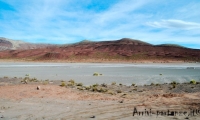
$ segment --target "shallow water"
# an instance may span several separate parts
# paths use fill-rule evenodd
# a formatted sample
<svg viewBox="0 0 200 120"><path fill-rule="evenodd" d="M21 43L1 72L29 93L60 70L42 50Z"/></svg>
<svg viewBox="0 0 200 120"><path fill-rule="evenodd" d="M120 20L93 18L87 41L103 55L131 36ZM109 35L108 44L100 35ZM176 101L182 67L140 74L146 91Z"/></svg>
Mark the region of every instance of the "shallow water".
<svg viewBox="0 0 200 120"><path fill-rule="evenodd" d="M47 79L52 80L68 80L73 79L78 82L82 82L82 83L87 85L97 83L101 84L102 83L108 83L115 82L124 84L129 85L133 83L140 84L160 83L164 83L173 81L182 82L188 82L193 79L200 82L200 63L165 63L161 64L157 63L145 64L140 64L132 63L134 64L101 63L0 63L0 77L8 76L11 77L25 77L26 73L30 75L30 77L35 77L43 80ZM94 71L103 74L102 76L93 76Z"/></svg>

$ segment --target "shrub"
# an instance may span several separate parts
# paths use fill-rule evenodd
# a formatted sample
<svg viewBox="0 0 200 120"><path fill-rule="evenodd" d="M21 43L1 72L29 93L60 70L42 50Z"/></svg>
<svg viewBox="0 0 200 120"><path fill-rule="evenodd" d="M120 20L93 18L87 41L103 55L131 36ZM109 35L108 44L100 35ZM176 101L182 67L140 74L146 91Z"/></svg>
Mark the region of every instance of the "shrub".
<svg viewBox="0 0 200 120"><path fill-rule="evenodd" d="M72 79L68 81L73 85L75 85L75 81Z"/></svg>
<svg viewBox="0 0 200 120"><path fill-rule="evenodd" d="M175 81L171 82L171 84L178 84L176 83L178 82Z"/></svg>
<svg viewBox="0 0 200 120"><path fill-rule="evenodd" d="M122 86L122 83L119 83L120 86Z"/></svg>
<svg viewBox="0 0 200 120"><path fill-rule="evenodd" d="M156 86L157 86L161 85L157 83Z"/></svg>
<svg viewBox="0 0 200 120"><path fill-rule="evenodd" d="M28 77L30 75L28 74L24 75Z"/></svg>
<svg viewBox="0 0 200 120"><path fill-rule="evenodd" d="M100 85L103 87L107 87L107 84L104 83Z"/></svg>
<svg viewBox="0 0 200 120"><path fill-rule="evenodd" d="M149 84L152 86L155 84L153 83Z"/></svg>
<svg viewBox="0 0 200 120"><path fill-rule="evenodd" d="M135 86L135 84L133 82L131 86Z"/></svg>
<svg viewBox="0 0 200 120"><path fill-rule="evenodd" d="M107 94L109 94L114 95L115 93L113 91L109 90L108 89Z"/></svg>
<svg viewBox="0 0 200 120"><path fill-rule="evenodd" d="M59 86L63 87L67 85L66 84L65 82L61 82L61 85Z"/></svg>
<svg viewBox="0 0 200 120"><path fill-rule="evenodd" d="M38 82L37 78L35 78L31 79L35 82Z"/></svg>
<svg viewBox="0 0 200 120"><path fill-rule="evenodd" d="M89 86L84 86L86 90L88 90L92 87Z"/></svg>
<svg viewBox="0 0 200 120"><path fill-rule="evenodd" d="M70 82L69 82L65 85L68 86L73 86L75 85Z"/></svg>
<svg viewBox="0 0 200 120"><path fill-rule="evenodd" d="M176 86L176 84L172 84L172 88L175 88Z"/></svg>
<svg viewBox="0 0 200 120"><path fill-rule="evenodd" d="M97 92L107 92L108 90L103 88L101 88L97 90L99 91Z"/></svg>
<svg viewBox="0 0 200 120"><path fill-rule="evenodd" d="M96 87L100 85L96 83L97 84L95 84L91 86Z"/></svg>
<svg viewBox="0 0 200 120"><path fill-rule="evenodd" d="M44 80L43 85L46 85L50 82L46 81L45 81Z"/></svg>
<svg viewBox="0 0 200 120"><path fill-rule="evenodd" d="M81 83L77 83L77 86L83 86L83 84Z"/></svg>
<svg viewBox="0 0 200 120"><path fill-rule="evenodd" d="M191 80L190 83L191 84L196 84L196 81L195 80Z"/></svg>
<svg viewBox="0 0 200 120"><path fill-rule="evenodd" d="M133 91L137 91L137 88L134 88Z"/></svg>
<svg viewBox="0 0 200 120"><path fill-rule="evenodd" d="M90 89L94 92L97 91L97 87L93 87Z"/></svg>
<svg viewBox="0 0 200 120"><path fill-rule="evenodd" d="M8 76L4 76L4 78L8 78Z"/></svg>
<svg viewBox="0 0 200 120"><path fill-rule="evenodd" d="M116 82L112 82L111 85L116 85Z"/></svg>
<svg viewBox="0 0 200 120"><path fill-rule="evenodd" d="M99 76L99 73L96 72L92 75L95 76Z"/></svg>
<svg viewBox="0 0 200 120"><path fill-rule="evenodd" d="M28 80L30 82L38 82L37 78L33 78L25 77L24 80Z"/></svg>
<svg viewBox="0 0 200 120"><path fill-rule="evenodd" d="M26 77L22 80L26 81L29 81L29 77Z"/></svg>
<svg viewBox="0 0 200 120"><path fill-rule="evenodd" d="M102 76L103 74L95 72L93 75L94 76Z"/></svg>
<svg viewBox="0 0 200 120"><path fill-rule="evenodd" d="M84 89L80 86L78 86L77 89L82 90Z"/></svg>
<svg viewBox="0 0 200 120"><path fill-rule="evenodd" d="M118 93L122 93L122 91L120 90L115 91Z"/></svg>

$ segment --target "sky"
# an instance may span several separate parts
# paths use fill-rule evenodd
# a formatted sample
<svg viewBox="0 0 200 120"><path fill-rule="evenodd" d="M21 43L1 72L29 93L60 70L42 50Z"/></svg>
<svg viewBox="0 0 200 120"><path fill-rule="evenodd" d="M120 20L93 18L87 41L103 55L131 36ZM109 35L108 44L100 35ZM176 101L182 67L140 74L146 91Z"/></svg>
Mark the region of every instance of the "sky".
<svg viewBox="0 0 200 120"><path fill-rule="evenodd" d="M153 44L178 44L187 47L200 49L200 0L0 0L0 37L3 37L16 40L21 40L34 43L45 43L60 44L75 43L84 40L100 41L115 40L123 38L130 38L144 41Z"/></svg>

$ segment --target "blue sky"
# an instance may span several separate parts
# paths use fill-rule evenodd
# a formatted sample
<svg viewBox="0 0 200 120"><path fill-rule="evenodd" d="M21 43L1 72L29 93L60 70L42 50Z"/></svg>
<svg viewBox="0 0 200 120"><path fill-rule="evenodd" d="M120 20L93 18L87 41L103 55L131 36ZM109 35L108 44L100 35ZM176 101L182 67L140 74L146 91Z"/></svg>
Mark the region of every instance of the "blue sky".
<svg viewBox="0 0 200 120"><path fill-rule="evenodd" d="M0 37L4 37L16 40L22 40L35 43L54 43L58 44L73 43L81 41L85 39L96 41L109 40L115 40L125 38L123 37L141 40L153 44L161 44L168 43L179 44L188 47L196 48L200 49L200 0L0 0Z"/></svg>

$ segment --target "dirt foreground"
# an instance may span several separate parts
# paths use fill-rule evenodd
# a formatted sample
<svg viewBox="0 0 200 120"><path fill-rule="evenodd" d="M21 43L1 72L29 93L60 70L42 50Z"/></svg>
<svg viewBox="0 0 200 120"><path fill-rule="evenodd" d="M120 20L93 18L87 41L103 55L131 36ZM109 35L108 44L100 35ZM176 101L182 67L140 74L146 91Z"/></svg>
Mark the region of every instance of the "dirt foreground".
<svg viewBox="0 0 200 120"><path fill-rule="evenodd" d="M181 119L179 120L187 119L198 120L200 117L200 84L191 85L189 84L181 84L177 85L175 89L166 89L171 86L170 84L141 86L137 86L137 89L137 90L130 91L130 89L135 89L136 86L122 86L112 85L106 87L110 89L113 88L120 88L120 92L112 94L108 93L102 93L76 89L76 87L62 87L58 85L59 83L52 81L47 84L37 83L31 83L25 84L21 83L19 79L0 78L0 120L18 120L31 119L64 120L86 120L90 119L105 120L114 120L119 119L128 120L133 119L140 120L153 120L157 119L160 120ZM41 86L39 90L37 90L37 86ZM181 91L177 90L181 87Z"/></svg>

